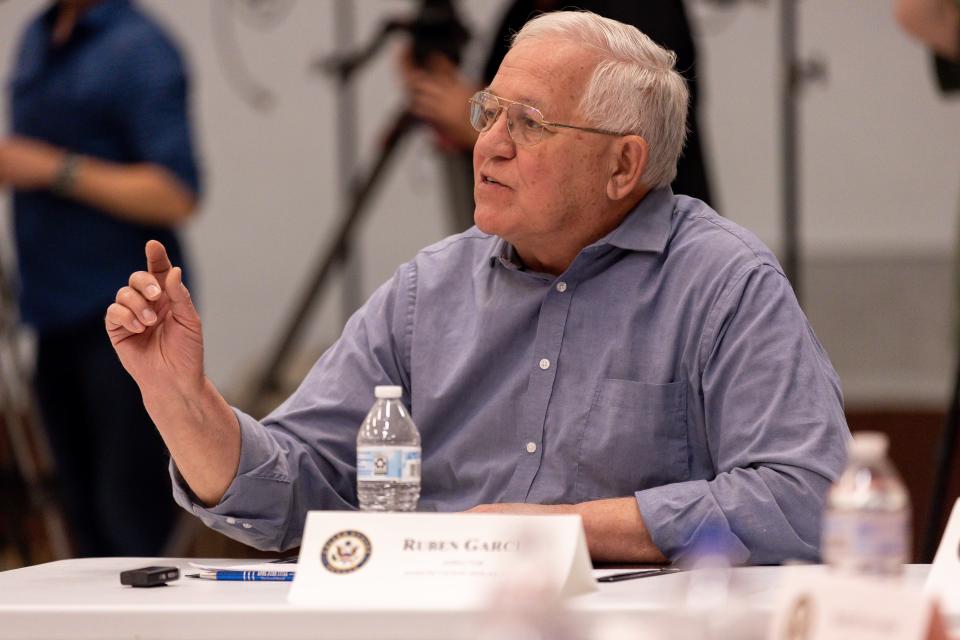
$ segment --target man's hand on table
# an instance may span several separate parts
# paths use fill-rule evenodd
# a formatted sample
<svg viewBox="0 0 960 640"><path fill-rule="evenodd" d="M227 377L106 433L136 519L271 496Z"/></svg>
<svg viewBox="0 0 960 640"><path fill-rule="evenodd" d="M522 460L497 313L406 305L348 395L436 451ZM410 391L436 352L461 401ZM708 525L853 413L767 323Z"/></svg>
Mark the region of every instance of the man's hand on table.
<svg viewBox="0 0 960 640"><path fill-rule="evenodd" d="M479 505L467 511L470 513L495 513L513 515L552 515L577 514L576 505L547 505L520 503L501 503L497 504L489 504Z"/></svg>
<svg viewBox="0 0 960 640"><path fill-rule="evenodd" d="M641 516L636 500L632 497L596 500L572 505L548 505L517 503L506 503L479 505L469 510L468 513L494 513L520 515L550 515L577 514L581 516L591 557L595 561L633 563L665 563L670 561L654 544Z"/></svg>

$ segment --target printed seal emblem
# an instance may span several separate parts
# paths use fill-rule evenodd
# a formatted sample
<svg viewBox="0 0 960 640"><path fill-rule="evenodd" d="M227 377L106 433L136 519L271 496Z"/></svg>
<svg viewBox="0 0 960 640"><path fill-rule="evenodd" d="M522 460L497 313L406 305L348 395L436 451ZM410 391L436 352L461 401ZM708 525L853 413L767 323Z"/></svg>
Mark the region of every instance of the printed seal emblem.
<svg viewBox="0 0 960 640"><path fill-rule="evenodd" d="M321 551L321 559L324 566L328 571L338 574L350 573L359 569L367 562L372 552L372 546L368 537L359 531L351 530L346 530L337 533L327 540Z"/></svg>

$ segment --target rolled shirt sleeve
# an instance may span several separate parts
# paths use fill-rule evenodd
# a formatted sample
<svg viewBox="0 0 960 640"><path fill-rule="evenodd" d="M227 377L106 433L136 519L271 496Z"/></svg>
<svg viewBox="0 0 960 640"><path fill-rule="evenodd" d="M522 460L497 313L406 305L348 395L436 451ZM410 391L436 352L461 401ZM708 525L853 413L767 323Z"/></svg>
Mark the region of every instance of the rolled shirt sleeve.
<svg viewBox="0 0 960 640"><path fill-rule="evenodd" d="M785 277L774 265L750 265L728 286L708 316L701 351L702 370L691 388L697 390L689 419L701 421L716 474L712 479L676 483L642 490L635 494L645 523L657 547L674 561L683 561L708 539L723 545L736 563L773 564L790 559L817 561L819 554L820 523L826 491L844 464L849 433L845 425L839 383L823 349L806 320Z"/></svg>

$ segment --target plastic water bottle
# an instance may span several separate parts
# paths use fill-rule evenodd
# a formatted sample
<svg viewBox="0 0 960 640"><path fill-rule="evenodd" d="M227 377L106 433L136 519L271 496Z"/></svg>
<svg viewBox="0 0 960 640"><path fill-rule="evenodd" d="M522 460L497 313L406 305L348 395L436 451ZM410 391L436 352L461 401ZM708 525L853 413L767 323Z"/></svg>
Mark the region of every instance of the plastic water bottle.
<svg viewBox="0 0 960 640"><path fill-rule="evenodd" d="M376 402L361 425L357 439L357 489L360 509L366 511L412 511L416 509L420 493L421 463L421 445L419 433L407 409L401 401L402 391L401 386L376 386L375 390Z"/></svg>
<svg viewBox="0 0 960 640"><path fill-rule="evenodd" d="M885 434L873 432L856 432L851 445L848 465L828 493L822 544L824 562L846 573L891 576L899 575L909 558L910 540L910 504L908 492L898 474L886 456L888 440Z"/></svg>

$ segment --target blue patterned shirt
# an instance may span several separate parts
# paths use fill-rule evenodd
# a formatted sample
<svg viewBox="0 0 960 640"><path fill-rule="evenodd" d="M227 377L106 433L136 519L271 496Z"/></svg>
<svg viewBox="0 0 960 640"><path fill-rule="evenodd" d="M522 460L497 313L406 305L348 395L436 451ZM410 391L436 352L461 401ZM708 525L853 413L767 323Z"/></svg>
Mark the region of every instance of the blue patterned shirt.
<svg viewBox="0 0 960 640"><path fill-rule="evenodd" d="M53 4L29 23L22 37L9 86L11 133L39 140L73 152L121 164L153 163L168 170L197 195L200 184L192 147L187 106L187 79L179 53L160 27L125 0L106 0L91 7L81 15L69 39L61 47L52 44L52 29L59 3ZM14 225L20 280L20 308L25 321L40 331L55 330L98 317L113 300L119 283L126 282L131 272L144 268L144 245L150 238L163 241L175 265L184 261L175 230L123 220L73 199L60 197L46 190L16 191L13 200Z"/></svg>

